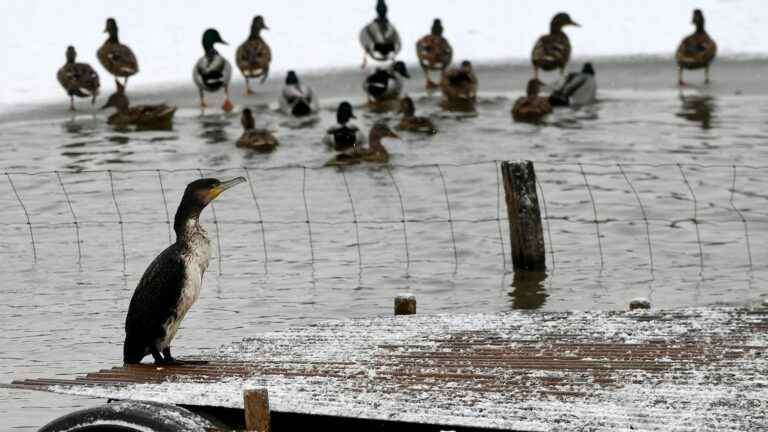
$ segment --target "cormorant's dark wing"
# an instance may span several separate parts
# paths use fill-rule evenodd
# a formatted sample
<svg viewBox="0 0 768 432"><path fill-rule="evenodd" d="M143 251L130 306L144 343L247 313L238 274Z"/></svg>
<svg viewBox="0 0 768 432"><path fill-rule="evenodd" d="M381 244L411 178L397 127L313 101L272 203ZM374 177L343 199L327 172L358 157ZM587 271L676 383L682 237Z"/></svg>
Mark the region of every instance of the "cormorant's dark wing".
<svg viewBox="0 0 768 432"><path fill-rule="evenodd" d="M126 333L135 337L148 338L148 342L162 335L162 327L168 318L174 314L183 287L185 276L185 265L177 245L175 244L165 249L149 266L143 275L132 297L126 319Z"/></svg>

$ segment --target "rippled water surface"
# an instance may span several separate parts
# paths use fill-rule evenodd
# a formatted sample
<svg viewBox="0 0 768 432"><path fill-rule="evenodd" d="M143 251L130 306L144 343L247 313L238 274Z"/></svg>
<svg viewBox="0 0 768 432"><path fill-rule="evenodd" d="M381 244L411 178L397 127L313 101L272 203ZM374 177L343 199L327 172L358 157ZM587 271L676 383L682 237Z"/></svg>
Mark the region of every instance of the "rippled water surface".
<svg viewBox="0 0 768 432"><path fill-rule="evenodd" d="M239 117L194 109L194 92L187 88L134 96L137 102L162 98L180 105L173 131L118 131L106 126L104 116L83 105L77 116L65 115L66 101L28 113L9 114L0 119L0 162L6 178L0 178L0 256L3 263L0 296L0 382L19 377L67 375L120 362L124 315L131 294L147 263L170 242L169 223L185 184L201 175L249 177L250 183L227 192L202 217L215 249L201 298L187 318L174 346L181 356L266 330L331 318L391 314L393 296L403 290L417 294L419 313L490 312L516 308L563 309L621 309L633 297L646 296L658 307L718 304L746 304L768 297L768 205L768 98L758 79L768 68L758 61L720 64L714 85L677 91L671 84L675 73L666 65L611 64L598 68L601 102L581 110L560 110L542 126L514 124L508 112L529 70L491 67L480 70L481 95L476 116L442 112L438 98L422 94L418 77L408 84L421 114L433 117L441 132L432 138L403 133L401 141L385 141L392 154L392 167L358 166L341 171L320 166L332 155L320 143L323 131L333 122L335 105L345 97L360 105L359 72L307 78L323 99L323 110L314 122L296 122L274 112L277 84L271 82L254 97L235 101L255 107L258 123L274 130L282 145L271 155L254 155L234 147L240 132ZM546 212L547 274L512 275L503 193L498 180L498 160L534 159ZM31 431L52 418L95 401L10 390L0 390L0 427ZM360 107L357 115L363 126L395 116L373 116Z"/></svg>

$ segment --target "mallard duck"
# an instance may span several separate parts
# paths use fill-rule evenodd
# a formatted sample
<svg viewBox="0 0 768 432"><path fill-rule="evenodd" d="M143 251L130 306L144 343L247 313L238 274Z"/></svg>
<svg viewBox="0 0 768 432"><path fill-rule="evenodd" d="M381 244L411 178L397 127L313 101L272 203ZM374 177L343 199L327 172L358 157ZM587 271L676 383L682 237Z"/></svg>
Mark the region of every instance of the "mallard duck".
<svg viewBox="0 0 768 432"><path fill-rule="evenodd" d="M271 152L280 144L269 130L255 128L255 123L254 118L250 109L247 108L242 111L241 121L244 131L237 143L237 147L249 149L258 152Z"/></svg>
<svg viewBox="0 0 768 432"><path fill-rule="evenodd" d="M193 79L199 90L200 104L201 107L207 107L204 97L204 92L215 92L222 88L225 90L225 100L221 108L226 112L232 111L233 105L230 99L228 88L231 77L232 68L229 62L221 55L217 51L214 46L217 43L227 44L221 37L219 33L216 29L210 28L203 33L202 42L203 48L205 53L196 63L193 70Z"/></svg>
<svg viewBox="0 0 768 432"><path fill-rule="evenodd" d="M360 42L364 50L363 69L366 65L368 56L372 57L374 60L383 62L394 59L401 49L401 41L398 32L387 17L387 6L384 0L378 0L376 8L377 16L374 20L365 26L361 31L359 37Z"/></svg>
<svg viewBox="0 0 768 432"><path fill-rule="evenodd" d="M552 108L547 98L539 96L539 92L543 83L535 78L530 80L527 85L526 96L517 99L512 109L512 116L515 121L526 122L538 122L546 115L552 112Z"/></svg>
<svg viewBox="0 0 768 432"><path fill-rule="evenodd" d="M702 11L696 8L693 13L692 23L696 26L695 32L682 40L676 52L676 60L678 64L678 81L679 85L685 85L683 78L683 69L705 69L705 83L709 83L709 66L715 57L717 50L717 46L714 40L712 40L705 30L705 20Z"/></svg>
<svg viewBox="0 0 768 432"><path fill-rule="evenodd" d="M100 84L99 76L96 72L89 64L83 63L76 63L76 58L77 54L74 47L69 46L66 51L66 64L59 69L57 75L57 79L70 97L70 111L75 111L74 101L74 97L91 97L91 104L93 105L99 92Z"/></svg>
<svg viewBox="0 0 768 432"><path fill-rule="evenodd" d="M420 116L415 116L415 106L413 100L407 96L400 100L400 108L399 110L403 115L399 123L398 128L402 130L406 130L414 132L433 134L437 133L437 129L433 123L429 118Z"/></svg>
<svg viewBox="0 0 768 432"><path fill-rule="evenodd" d="M430 34L427 35L418 40L416 44L416 53L426 78L426 89L432 89L437 88L438 84L432 81L430 75L430 71L440 71L444 73L445 69L449 66L452 60L453 51L451 45L443 36L443 27L440 19L436 18L433 22Z"/></svg>
<svg viewBox="0 0 768 432"><path fill-rule="evenodd" d="M451 105L458 104L465 104L474 105L476 97L478 81L473 69L471 62L464 60L459 67L450 69L444 73L441 82L441 89L446 103Z"/></svg>
<svg viewBox="0 0 768 432"><path fill-rule="evenodd" d="M319 108L319 103L313 92L312 88L301 83L297 75L294 71L289 71L286 76L285 84L282 90L279 101L279 107L280 111L287 115L291 115L297 117L303 117L315 113Z"/></svg>
<svg viewBox="0 0 768 432"><path fill-rule="evenodd" d="M593 103L596 99L597 86L594 69L591 63L585 63L580 73L569 73L564 81L548 98L550 105L555 106L579 106Z"/></svg>
<svg viewBox="0 0 768 432"><path fill-rule="evenodd" d="M400 96L403 85L402 78L411 78L404 62L400 61L396 61L387 68L378 68L366 78L363 84L363 88L367 95L370 108L376 108L384 105L390 101L397 101Z"/></svg>
<svg viewBox="0 0 768 432"><path fill-rule="evenodd" d="M337 155L326 163L327 166L340 166L351 165L363 162L367 162L383 164L389 162L389 153L381 142L383 138L391 137L392 138L400 138L397 134L391 130L387 124L379 122L373 125L370 130L369 137L369 145L365 148L355 146L352 152L348 153L342 153Z"/></svg>
<svg viewBox="0 0 768 432"><path fill-rule="evenodd" d="M550 33L540 37L534 46L532 53L532 62L534 70L534 78L538 80L539 74L539 68L548 71L559 69L562 76L570 58L571 48L570 42L568 36L562 31L563 27L568 25L580 27L580 25L572 20L567 13L561 12L553 17L550 24Z"/></svg>
<svg viewBox="0 0 768 432"><path fill-rule="evenodd" d="M120 43L118 36L118 27L114 18L107 18L105 32L109 34L109 38L104 42L97 52L97 56L102 66L116 78L123 77L124 79L123 85L127 87L128 78L138 72L139 68L137 60L132 50L126 45Z"/></svg>
<svg viewBox="0 0 768 432"><path fill-rule="evenodd" d="M140 105L130 106L128 97L125 94L125 86L116 80L117 91L110 96L102 109L106 109L110 107L116 108L117 112L109 116L107 123L112 125L121 127L132 126L136 126L140 128L158 128L162 129L169 128L172 124L173 116L178 107L166 104L146 105Z"/></svg>
<svg viewBox="0 0 768 432"><path fill-rule="evenodd" d="M323 138L323 143L337 151L346 151L355 147L359 147L363 145L365 141L365 137L358 127L349 123L350 119L356 118L353 112L352 105L345 101L340 103L337 109L337 124L327 130Z"/></svg>
<svg viewBox="0 0 768 432"><path fill-rule="evenodd" d="M261 36L261 30L269 30L264 21L263 16L259 15L253 18L250 34L247 40L240 45L236 51L236 63L245 78L246 84L246 94L249 95L253 94L250 84L250 78L261 78L262 83L268 78L271 59L271 51L269 46Z"/></svg>

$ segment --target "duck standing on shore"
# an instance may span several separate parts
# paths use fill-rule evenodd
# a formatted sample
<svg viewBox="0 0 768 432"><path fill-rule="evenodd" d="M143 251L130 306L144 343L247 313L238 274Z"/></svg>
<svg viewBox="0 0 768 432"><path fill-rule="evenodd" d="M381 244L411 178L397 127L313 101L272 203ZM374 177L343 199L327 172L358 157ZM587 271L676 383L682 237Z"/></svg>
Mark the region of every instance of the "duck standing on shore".
<svg viewBox="0 0 768 432"><path fill-rule="evenodd" d="M356 125L350 123L350 119L356 119L351 105L348 101L343 101L338 105L336 116L338 123L327 130L322 140L324 144L336 151L347 151L356 147L361 147L365 142L365 136Z"/></svg>
<svg viewBox="0 0 768 432"><path fill-rule="evenodd" d="M154 128L163 129L167 129L171 127L174 115L177 109L176 106L164 104L130 106L129 100L125 93L125 86L116 80L117 91L111 95L102 109L106 109L112 107L118 110L108 118L107 123L119 127L135 126L145 129L150 129Z"/></svg>
<svg viewBox="0 0 768 432"><path fill-rule="evenodd" d="M74 100L75 96L83 98L90 97L92 106L95 102L96 98L99 93L100 83L99 77L95 70L87 63L76 63L77 52L73 46L69 46L66 51L66 64L58 70L57 77L58 81L70 97L70 111L75 111Z"/></svg>
<svg viewBox="0 0 768 432"><path fill-rule="evenodd" d="M538 123L543 117L552 112L552 108L547 98L538 95L543 83L534 77L527 83L526 95L517 99L512 109L512 115L514 120L520 122L525 122Z"/></svg>
<svg viewBox="0 0 768 432"><path fill-rule="evenodd" d="M139 364L146 355L151 354L156 364L181 364L171 356L171 344L186 314L199 297L205 272L208 266L210 254L210 242L199 222L199 216L206 206L228 189L247 180L243 176L226 181L210 178L193 181L187 185L174 219L175 242L159 254L146 269L132 296L125 322L125 336L123 358L125 364Z"/></svg>
<svg viewBox="0 0 768 432"><path fill-rule="evenodd" d="M108 38L97 51L97 57L104 68L114 76L116 80L120 77L124 78L123 86L127 86L128 78L139 71L138 63L136 57L130 48L119 41L118 31L118 27L114 18L107 18L105 32L109 34Z"/></svg>
<svg viewBox="0 0 768 432"><path fill-rule="evenodd" d="M363 162L367 162L381 164L386 164L389 160L389 153L382 143L382 138L394 138L399 139L398 135L390 129L386 123L378 122L371 127L369 134L369 142L366 148L355 146L352 152L348 153L340 153L326 163L325 166L343 166L357 164Z"/></svg>
<svg viewBox="0 0 768 432"><path fill-rule="evenodd" d="M580 27L578 23L574 22L567 13L560 12L553 17L550 24L550 33L542 36L537 40L532 52L532 62L534 70L534 79L539 79L539 69L546 71L551 71L555 69L559 69L562 76L571 54L571 45L568 37L563 31L563 27L570 25Z"/></svg>
<svg viewBox="0 0 768 432"><path fill-rule="evenodd" d="M426 79L426 88L429 90L437 88L438 84L431 80L430 71L439 71L443 74L451 63L453 54L452 46L443 35L444 30L440 19L436 18L433 22L430 34L423 37L417 41L416 48L417 57L422 68Z"/></svg>
<svg viewBox="0 0 768 432"><path fill-rule="evenodd" d="M459 67L450 69L444 73L441 82L441 88L444 98L443 104L446 108L460 110L473 110L476 99L478 81L470 61L464 60Z"/></svg>
<svg viewBox="0 0 768 432"><path fill-rule="evenodd" d="M437 129L434 124L429 118L415 115L415 105L413 101L410 97L406 96L400 100L400 107L399 112L403 114L398 126L399 129L414 132L430 134L437 134Z"/></svg>
<svg viewBox="0 0 768 432"><path fill-rule="evenodd" d="M382 62L394 59L401 49L401 41L398 32L389 20L387 16L388 9L384 0L378 0L376 7L377 17L360 31L359 39L364 51L364 57L362 67L366 67L368 55L375 60Z"/></svg>
<svg viewBox="0 0 768 432"><path fill-rule="evenodd" d="M550 95L548 99L551 106L580 106L592 103L596 101L597 83L595 77L595 71L591 63L584 63L581 73L568 73L565 81L554 91Z"/></svg>
<svg viewBox="0 0 768 432"><path fill-rule="evenodd" d="M396 61L387 68L378 68L364 80L363 88L367 95L370 108L379 111L385 111L391 109L395 109L398 106L390 107L390 102L397 101L402 91L404 78L411 78L404 62L400 61Z"/></svg>
<svg viewBox="0 0 768 432"><path fill-rule="evenodd" d="M261 84L268 78L271 59L271 51L269 46L261 36L261 30L270 30L266 25L262 16L259 15L253 18L249 38L239 46L236 51L236 63L244 77L246 82L246 95L253 94L250 84L250 79L255 78L261 78Z"/></svg>
<svg viewBox="0 0 768 432"><path fill-rule="evenodd" d="M282 90L279 101L279 110L285 114L297 117L303 117L317 112L319 108L319 103L316 98L312 88L300 82L297 74L293 71L289 71L286 76L285 84Z"/></svg>
<svg viewBox="0 0 768 432"><path fill-rule="evenodd" d="M705 20L701 10L695 9L693 13L692 23L696 26L695 32L682 40L676 52L676 59L678 66L678 82L681 86L686 85L683 79L683 69L705 69L705 83L709 83L709 66L716 56L717 46L715 42L707 33L705 29Z"/></svg>
<svg viewBox="0 0 768 432"><path fill-rule="evenodd" d="M251 150L262 153L272 152L280 143L269 130L256 128L254 118L251 110L247 108L243 110L241 117L241 124L244 130L237 142L237 147Z"/></svg>
<svg viewBox="0 0 768 432"><path fill-rule="evenodd" d="M228 86L231 79L232 69L230 63L213 47L218 43L227 44L221 37L219 33L216 29L210 28L203 33L202 44L204 50L204 54L196 63L193 69L193 79L199 90L200 106L204 108L207 107L204 96L204 92L216 92L223 88L225 93L225 100L221 108L226 112L231 112L234 107L230 99Z"/></svg>

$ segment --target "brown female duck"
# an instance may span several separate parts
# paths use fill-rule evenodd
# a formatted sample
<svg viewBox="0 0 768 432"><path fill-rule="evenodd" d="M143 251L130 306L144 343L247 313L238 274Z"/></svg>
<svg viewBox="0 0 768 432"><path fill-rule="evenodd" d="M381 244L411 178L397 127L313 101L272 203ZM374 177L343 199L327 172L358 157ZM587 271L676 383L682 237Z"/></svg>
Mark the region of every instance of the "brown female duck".
<svg viewBox="0 0 768 432"><path fill-rule="evenodd" d="M250 84L250 78L261 78L262 83L268 78L271 59L271 51L269 46L261 36L261 30L270 30L266 25L262 16L259 15L253 18L250 34L247 40L240 45L236 51L236 63L244 77L246 82L246 94L249 95L253 94Z"/></svg>
<svg viewBox="0 0 768 432"><path fill-rule="evenodd" d="M247 108L242 111L241 121L244 131L237 143L237 147L244 148L263 153L272 152L280 144L270 131L256 128L254 118L250 109Z"/></svg>
<svg viewBox="0 0 768 432"><path fill-rule="evenodd" d="M555 69L559 69L562 76L566 66L570 58L571 50L570 42L568 36L562 31L563 27L570 25L579 27L580 25L573 21L567 13L561 12L553 17L550 24L550 33L540 37L534 46L532 53L532 62L534 70L534 79L538 79L539 75L539 67L545 71L551 71Z"/></svg>
<svg viewBox="0 0 768 432"><path fill-rule="evenodd" d="M70 111L75 111L74 101L74 97L91 97L91 104L94 104L100 88L100 82L98 74L89 64L76 62L76 52L74 47L68 46L66 54L67 63L59 69L57 75L57 79L70 97Z"/></svg>
<svg viewBox="0 0 768 432"><path fill-rule="evenodd" d="M679 85L685 85L683 78L683 69L705 69L705 83L709 83L709 66L715 57L717 50L717 46L713 39L709 36L705 30L705 20L702 11L696 8L693 13L692 23L696 26L695 32L682 40L676 52L676 60L678 64L678 81Z"/></svg>
<svg viewBox="0 0 768 432"><path fill-rule="evenodd" d="M97 51L97 56L102 66L116 78L120 77L124 78L123 86L127 86L128 78L139 71L137 59L131 49L126 45L120 43L118 36L118 27L114 18L108 18L106 24L105 33L109 33L109 37Z"/></svg>
<svg viewBox="0 0 768 432"><path fill-rule="evenodd" d="M478 81L473 69L471 62L464 60L459 68L453 68L446 71L443 75L440 86L444 97L443 105L447 107L455 107L462 110L465 108L473 109L476 98Z"/></svg>
<svg viewBox="0 0 768 432"><path fill-rule="evenodd" d="M430 34L427 35L418 40L416 44L416 53L426 78L426 89L436 89L439 85L432 81L430 75L430 71L440 71L444 73L445 69L449 66L452 60L453 51L451 45L443 36L443 27L440 19L434 19Z"/></svg>
<svg viewBox="0 0 768 432"><path fill-rule="evenodd" d="M543 117L552 112L552 108L547 98L538 95L542 82L535 78L528 81L526 96L517 99L512 109L512 116L515 121L524 122L531 122L535 123L540 121Z"/></svg>
<svg viewBox="0 0 768 432"><path fill-rule="evenodd" d="M415 132L431 134L437 133L437 129L433 123L429 118L415 115L415 105L410 97L406 96L400 100L400 108L399 110L403 115L398 126L399 129Z"/></svg>
<svg viewBox="0 0 768 432"><path fill-rule="evenodd" d="M343 166L357 164L363 162L367 162L381 164L386 164L389 160L389 154L387 150L381 142L383 138L399 138L399 136L391 130L387 124L383 123L376 123L371 127L369 135L369 143L367 148L363 148L359 146L355 146L351 152L338 154L326 163L326 166Z"/></svg>
<svg viewBox="0 0 768 432"><path fill-rule="evenodd" d="M128 98L125 94L125 86L116 80L117 92L111 95L102 109L113 107L118 111L108 117L108 123L112 125L121 127L136 126L140 128L151 129L155 128L162 129L171 128L173 117L178 107L166 104L146 105L140 105L130 106Z"/></svg>

